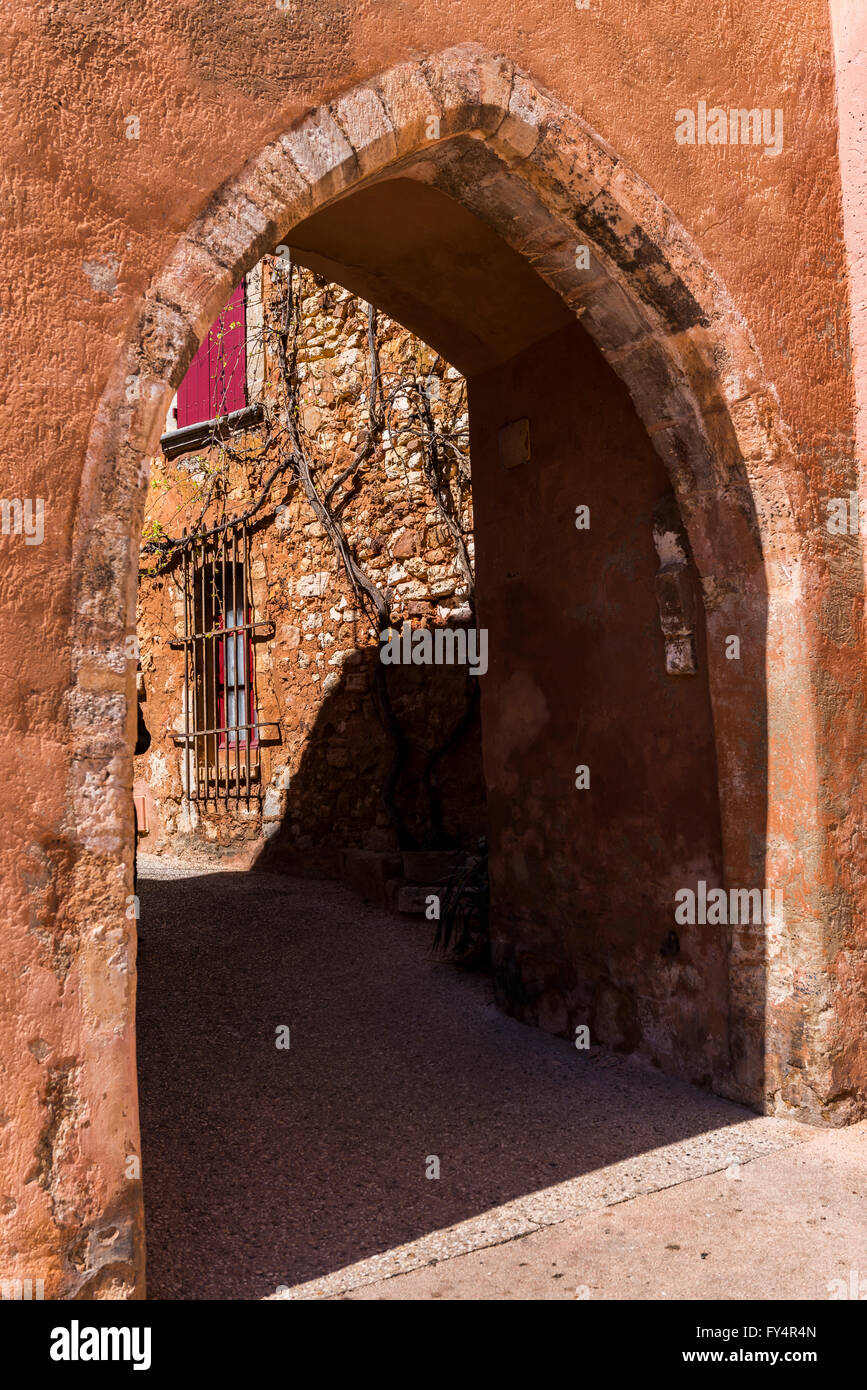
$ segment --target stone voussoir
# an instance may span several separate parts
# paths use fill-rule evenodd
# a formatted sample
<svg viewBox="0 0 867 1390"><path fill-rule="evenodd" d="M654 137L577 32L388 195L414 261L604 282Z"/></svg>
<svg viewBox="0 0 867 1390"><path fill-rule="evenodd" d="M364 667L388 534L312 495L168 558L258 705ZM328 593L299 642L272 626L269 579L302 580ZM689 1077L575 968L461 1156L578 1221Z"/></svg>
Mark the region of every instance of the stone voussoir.
<svg viewBox="0 0 867 1390"><path fill-rule="evenodd" d="M190 240L199 244L229 271L234 285L250 264L268 249L271 238L270 216L253 201L238 181L232 181L217 193L188 234Z"/></svg>
<svg viewBox="0 0 867 1390"><path fill-rule="evenodd" d="M464 45L424 60L422 66L428 83L438 100L441 112L440 138L470 130L475 134L494 133L501 123L508 108L514 72L512 65L503 57L492 57L476 45Z"/></svg>
<svg viewBox="0 0 867 1390"><path fill-rule="evenodd" d="M420 62L408 62L397 66L371 79L369 83L380 97L395 134L397 157L401 158L433 144L438 137L432 133L431 121L442 121L442 110L440 104L426 79Z"/></svg>
<svg viewBox="0 0 867 1390"><path fill-rule="evenodd" d="M210 326L230 295L234 286L232 273L203 245L183 235L168 262L155 280L148 295L167 306L176 308L188 320L199 342L204 337Z"/></svg>
<svg viewBox="0 0 867 1390"><path fill-rule="evenodd" d="M303 177L311 187L314 206L319 206L348 188L358 177L359 167L356 153L346 136L327 108L319 108L290 131L280 136L279 143L294 162Z"/></svg>
<svg viewBox="0 0 867 1390"><path fill-rule="evenodd" d="M381 98L372 86L355 88L332 105L331 112L357 155L359 172L364 176L376 172L397 157L398 148L396 135Z"/></svg>

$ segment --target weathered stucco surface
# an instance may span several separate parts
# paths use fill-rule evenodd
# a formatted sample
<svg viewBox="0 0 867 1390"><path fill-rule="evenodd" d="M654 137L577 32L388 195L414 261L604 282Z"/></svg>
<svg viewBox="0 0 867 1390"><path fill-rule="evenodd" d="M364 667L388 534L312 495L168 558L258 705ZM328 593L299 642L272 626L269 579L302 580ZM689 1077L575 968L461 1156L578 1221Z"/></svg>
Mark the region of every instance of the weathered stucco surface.
<svg viewBox="0 0 867 1390"><path fill-rule="evenodd" d="M44 543L3 536L2 701L4 934L1 1242L4 1275L45 1279L47 1297L124 1297L144 1291L134 1050L134 924L125 913L131 886L134 673L123 640L134 629L136 562L147 468L171 395L204 332L242 273L334 198L392 173L439 189L523 260L581 321L626 386L674 485L702 588L726 882L781 887L787 907L781 931L733 933L728 963L732 1093L801 1118L842 1124L864 1106L863 853L864 604L861 538L828 535L824 500L858 489L851 345L859 301L849 289L864 222L843 231L834 50L826 0L738 7L612 0L601 9L532 0L517 12L483 6L296 4L281 10L247 0L129 7L91 0L72 9L9 14L9 79L3 132L9 229L2 323L10 420L4 456L4 496L45 500ZM462 269L463 310L447 274L408 276L406 264L364 265L347 195L344 238L327 249L350 289L376 273L386 311L392 269L408 325L471 377L497 369L545 335L529 288L515 299L518 329L505 354L495 317L467 325L471 304L502 293L483 256ZM783 149L676 145L674 111L701 103L784 110ZM434 265L458 268L460 241L429 248ZM723 654L730 633L742 641L738 667ZM431 333L412 320L412 304L436 326Z"/></svg>

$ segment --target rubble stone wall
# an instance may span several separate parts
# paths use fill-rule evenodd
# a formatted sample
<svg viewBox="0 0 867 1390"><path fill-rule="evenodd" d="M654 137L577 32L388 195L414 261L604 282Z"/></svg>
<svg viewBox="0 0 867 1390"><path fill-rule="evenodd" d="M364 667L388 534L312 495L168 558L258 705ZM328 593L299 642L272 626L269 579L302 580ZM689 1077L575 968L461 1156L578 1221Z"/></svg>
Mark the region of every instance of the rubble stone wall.
<svg viewBox="0 0 867 1390"><path fill-rule="evenodd" d="M381 794L395 752L380 715L374 688L380 636L354 590L330 540L300 488L282 481L250 528L250 592L256 621L274 623L274 637L254 641L257 718L278 732L261 746L261 774L250 802L190 801L184 794L184 654L175 644L185 631L181 561L163 567L143 551L137 620L144 689L142 707L153 743L136 762L136 792L147 799L147 832L138 838L142 851L187 858L229 858L251 863L268 842L268 863L332 868L339 850L351 847L383 852L399 848ZM469 616L467 583L456 561L454 543L435 505L399 382L423 380L434 420L448 420L449 434L468 448L466 385L460 373L393 320L376 315L379 389L395 399L385 439L341 517L354 554L375 584L390 598L394 622L425 626L465 624ZM367 303L303 269L296 292L299 320L297 371L302 422L320 469L316 479L321 492L349 465L369 427L370 364ZM427 756L447 740L468 706L466 666L389 667L389 687L409 752L395 795L419 844L430 843L431 827L422 781ZM232 441L245 463L225 458L217 444L168 459L161 453L153 458L144 534L178 534L200 517L203 492L214 469L229 470L226 515L241 515L257 493L256 478L273 463L274 452L261 428ZM473 848L486 829L478 714L437 763L435 791L442 809L444 842ZM247 275L248 398L281 409L275 352L262 333L263 312L277 312L282 268L269 256ZM472 555L472 510L467 464L460 494L462 528Z"/></svg>

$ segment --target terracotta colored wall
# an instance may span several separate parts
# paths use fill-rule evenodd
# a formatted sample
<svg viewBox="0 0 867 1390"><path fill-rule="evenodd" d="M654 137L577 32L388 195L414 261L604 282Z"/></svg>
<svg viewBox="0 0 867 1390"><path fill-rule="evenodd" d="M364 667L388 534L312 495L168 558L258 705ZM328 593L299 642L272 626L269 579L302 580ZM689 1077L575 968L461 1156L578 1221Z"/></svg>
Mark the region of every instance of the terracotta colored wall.
<svg viewBox="0 0 867 1390"><path fill-rule="evenodd" d="M735 943L736 978L760 981L767 960L774 990L744 989L743 1010L773 1023L765 1079L754 1064L745 1090L772 1108L839 1123L857 1114L863 1092L864 714L863 556L858 538L831 544L823 528L822 500L856 485L850 262L843 230L833 52L827 0L772 0L754 7L662 0L611 0L586 12L560 0L530 0L518 9L482 5L301 3L284 12L253 1L121 5L118 0L91 0L58 10L21 8L8 16L8 88L2 126L7 219L2 347L11 429L4 438L3 496L46 500L44 543L2 536L0 747L4 778L1 845L7 962L3 1030L3 1272L46 1279L47 1295L124 1296L143 1290L140 1195L125 1166L138 1147L132 1022L135 992L133 929L124 914L130 874L134 677L120 639L134 628L136 547L143 506L143 464L172 386L238 273L252 265L274 223L254 202L239 202L212 243L185 243L183 268L139 332L141 301L215 191L311 107L396 64L472 41L528 72L538 94L513 112L503 145L514 165L575 226L585 165L558 166L558 151L578 140L566 107L587 123L587 163L609 179L597 230L613 273L638 305L654 308L690 283L707 311L685 326L673 316L655 346L689 378L716 452L684 451L682 403L648 365L638 410L678 469L703 459L710 479L734 479L724 514L709 482L692 519L703 535L702 579L711 579L708 628L759 607L760 578L771 598L768 839L791 894L787 932L769 942ZM784 109L786 140L778 158L755 149L675 146L674 111L703 101ZM715 706L725 796L762 798L743 783L734 687ZM425 109L411 105L409 77L391 107L395 156L422 138ZM453 113L503 109L460 94L460 82L430 104ZM761 541L761 576L732 565L745 535ZM527 234L521 252L546 274L545 246ZM278 176L261 200L285 211L291 200ZM344 187L325 170L316 197ZM119 1233L109 1246L98 1235L110 1225Z"/></svg>
<svg viewBox="0 0 867 1390"><path fill-rule="evenodd" d="M867 477L864 472L867 455L867 8L857 0L832 0L831 11L836 71L836 90L839 121L840 171L842 185L843 225L849 270L849 285L853 379L856 396L856 440L860 465L860 517L867 518Z"/></svg>
<svg viewBox="0 0 867 1390"><path fill-rule="evenodd" d="M660 952L674 924L674 892L699 880L719 884L722 864L715 755L703 631L699 633L699 674L668 676L653 581L659 564L652 538L652 512L670 484L625 391L578 325L561 330L493 372L471 380L471 417L475 488L480 621L490 629L491 667L482 689L483 738L491 831L496 983L508 1010L563 1034L586 1022L595 1041L643 1053L692 1079L721 1081L728 1054L726 933L719 927L680 928L681 951L673 956ZM532 459L506 471L498 461L497 432L504 419L529 418ZM579 503L590 507L589 531L574 526ZM576 789L575 768L589 767L590 789Z"/></svg>

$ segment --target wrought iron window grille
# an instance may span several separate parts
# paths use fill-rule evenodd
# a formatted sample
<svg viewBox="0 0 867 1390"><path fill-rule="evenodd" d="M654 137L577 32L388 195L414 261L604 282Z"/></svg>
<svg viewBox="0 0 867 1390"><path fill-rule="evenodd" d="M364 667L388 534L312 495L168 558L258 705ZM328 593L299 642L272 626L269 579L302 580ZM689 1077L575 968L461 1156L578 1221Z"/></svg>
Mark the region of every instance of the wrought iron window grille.
<svg viewBox="0 0 867 1390"><path fill-rule="evenodd" d="M184 749L184 795L190 802L228 806L230 802L249 804L261 795L261 745L279 742L279 725L259 721L256 698L255 641L274 637L274 622L256 620L250 594L249 531L247 522L230 522L199 534L183 532L182 583L184 606L184 636L170 645L184 651L184 730L174 738Z"/></svg>

